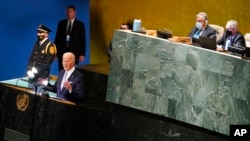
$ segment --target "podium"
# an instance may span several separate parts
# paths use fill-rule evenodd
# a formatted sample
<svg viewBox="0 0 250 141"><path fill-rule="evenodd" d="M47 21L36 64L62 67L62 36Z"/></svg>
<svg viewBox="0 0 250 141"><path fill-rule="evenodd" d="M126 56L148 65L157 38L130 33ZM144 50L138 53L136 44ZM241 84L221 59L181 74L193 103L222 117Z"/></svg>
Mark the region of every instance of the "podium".
<svg viewBox="0 0 250 141"><path fill-rule="evenodd" d="M50 93L51 98L46 98L39 95L35 95L35 92L31 89L26 86L28 86L27 82L21 80L13 79L9 80L0 82L0 140L11 140L20 141L18 140L27 141L31 140L34 141L39 141L47 140L45 141L66 140L83 140L89 138L95 140L96 137L92 134L98 132L94 130L98 130L101 131L103 127L109 128L109 122L105 121L107 120L99 116L107 117L106 113L101 112L93 110L89 107L78 106L73 103L69 101L58 99L53 96L56 94ZM97 126L96 124L101 126L93 129L89 129L89 127ZM33 102L36 98L36 103ZM98 117L94 115L99 115Z"/></svg>

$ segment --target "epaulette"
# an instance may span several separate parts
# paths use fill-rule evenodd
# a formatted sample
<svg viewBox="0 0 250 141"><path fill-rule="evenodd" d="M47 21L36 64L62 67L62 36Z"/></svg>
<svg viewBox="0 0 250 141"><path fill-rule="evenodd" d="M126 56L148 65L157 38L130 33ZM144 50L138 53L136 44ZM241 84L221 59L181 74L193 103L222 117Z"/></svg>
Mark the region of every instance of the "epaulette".
<svg viewBox="0 0 250 141"><path fill-rule="evenodd" d="M55 44L50 41L46 46L45 50L45 54L47 54L48 53L48 49L50 54L54 55L58 52L57 51ZM52 46L49 45L52 44Z"/></svg>

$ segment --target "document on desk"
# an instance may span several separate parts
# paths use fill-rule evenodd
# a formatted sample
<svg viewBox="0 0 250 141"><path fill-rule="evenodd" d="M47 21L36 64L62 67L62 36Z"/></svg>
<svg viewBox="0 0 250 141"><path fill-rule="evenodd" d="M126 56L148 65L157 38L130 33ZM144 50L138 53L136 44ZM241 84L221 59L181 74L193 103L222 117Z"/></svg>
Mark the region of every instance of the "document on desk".
<svg viewBox="0 0 250 141"><path fill-rule="evenodd" d="M51 99L61 100L65 100L65 99L57 97L58 96L50 96Z"/></svg>

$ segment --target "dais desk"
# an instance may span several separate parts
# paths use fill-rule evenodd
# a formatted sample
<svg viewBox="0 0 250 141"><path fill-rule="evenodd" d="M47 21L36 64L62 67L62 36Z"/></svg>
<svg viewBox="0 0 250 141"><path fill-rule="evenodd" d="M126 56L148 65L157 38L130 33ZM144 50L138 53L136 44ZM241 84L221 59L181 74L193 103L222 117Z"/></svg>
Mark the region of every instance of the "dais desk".
<svg viewBox="0 0 250 141"><path fill-rule="evenodd" d="M112 55L106 100L113 103L140 110L200 127L222 134L229 135L229 126L232 124L250 124L250 70L250 62L235 56L180 43L172 42L166 40L137 33L119 30L114 31Z"/></svg>

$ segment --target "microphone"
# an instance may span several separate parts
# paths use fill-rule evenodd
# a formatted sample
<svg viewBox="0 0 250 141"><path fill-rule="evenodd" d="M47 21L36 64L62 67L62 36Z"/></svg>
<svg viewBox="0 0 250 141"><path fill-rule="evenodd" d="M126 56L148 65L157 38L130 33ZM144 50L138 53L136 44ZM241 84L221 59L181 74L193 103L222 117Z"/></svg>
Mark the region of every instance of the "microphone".
<svg viewBox="0 0 250 141"><path fill-rule="evenodd" d="M238 55L243 55L245 52L245 47L243 46L238 45L234 44L228 47L228 51L232 52L233 53L240 54Z"/></svg>
<svg viewBox="0 0 250 141"><path fill-rule="evenodd" d="M171 34L172 34L172 30L166 29L168 28L163 27L162 29L167 32Z"/></svg>
<svg viewBox="0 0 250 141"><path fill-rule="evenodd" d="M18 85L18 82L20 78L17 78L15 86L17 89Z"/></svg>
<svg viewBox="0 0 250 141"><path fill-rule="evenodd" d="M219 34L219 31L215 30L213 31L217 34Z"/></svg>

